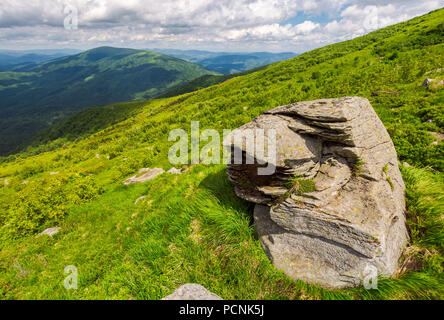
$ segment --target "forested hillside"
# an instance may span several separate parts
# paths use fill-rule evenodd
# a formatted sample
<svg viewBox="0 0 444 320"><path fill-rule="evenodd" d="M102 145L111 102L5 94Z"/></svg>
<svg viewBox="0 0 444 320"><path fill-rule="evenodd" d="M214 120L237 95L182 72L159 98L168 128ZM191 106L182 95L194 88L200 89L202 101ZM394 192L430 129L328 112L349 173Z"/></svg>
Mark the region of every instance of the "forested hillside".
<svg viewBox="0 0 444 320"><path fill-rule="evenodd" d="M444 10L437 10L421 17L373 32L362 37L317 49L250 74L233 78L217 85L175 97L145 101L124 120L102 129L100 125L77 140L60 134L57 139L4 159L0 169L0 298L79 299L160 299L186 282L198 283L225 299L443 299L444 189L444 143L441 138L444 133L444 88L439 82L444 79L443 61L444 51ZM407 222L411 240L402 258L400 271L395 278L378 280L378 290L354 289L329 290L290 279L273 267L263 251L252 227L252 205L236 197L223 165L182 165L187 171L179 175L166 173L147 183L125 186L122 182L143 168L171 168L167 153L173 142L168 142L168 133L176 127L189 131L191 121L200 121L200 129L235 129L269 109L292 102L343 96L359 96L368 98L387 129L395 145L407 191ZM79 269L79 290L68 290L63 288L64 268L72 264ZM53 237L36 235L47 227L62 227ZM57 130L75 133L68 123ZM123 86L129 83L120 78L115 81ZM425 78L435 79L422 87ZM111 114L96 114L106 117Z"/></svg>
<svg viewBox="0 0 444 320"><path fill-rule="evenodd" d="M61 58L51 61L25 67L17 71L0 72L0 111L2 115L0 122L0 156L16 151L18 146L39 131L87 107L134 100L143 100L154 96L174 87L203 75L213 73L199 66L179 59L148 51L107 47L101 47L75 55Z"/></svg>

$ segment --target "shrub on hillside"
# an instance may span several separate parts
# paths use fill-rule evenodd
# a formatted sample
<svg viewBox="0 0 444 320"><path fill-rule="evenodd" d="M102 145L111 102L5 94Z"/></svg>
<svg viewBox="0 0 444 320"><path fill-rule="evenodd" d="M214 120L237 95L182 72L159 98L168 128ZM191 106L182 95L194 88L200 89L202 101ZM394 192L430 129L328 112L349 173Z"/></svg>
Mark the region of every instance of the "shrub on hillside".
<svg viewBox="0 0 444 320"><path fill-rule="evenodd" d="M60 223L68 211L70 205L77 204L93 199L102 193L102 189L98 187L92 177L82 177L76 174L72 174L68 176L63 175L41 181L40 185L36 187L35 182L22 190L17 196L15 200L11 202L4 217L3 224L0 229L0 239L11 239L16 238L39 231L43 228Z"/></svg>

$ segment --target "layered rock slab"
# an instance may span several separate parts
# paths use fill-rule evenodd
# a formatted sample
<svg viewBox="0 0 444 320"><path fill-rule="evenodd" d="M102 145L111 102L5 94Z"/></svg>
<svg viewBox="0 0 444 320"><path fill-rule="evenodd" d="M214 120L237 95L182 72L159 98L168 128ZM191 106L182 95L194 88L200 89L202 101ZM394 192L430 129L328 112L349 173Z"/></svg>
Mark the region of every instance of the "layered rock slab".
<svg viewBox="0 0 444 320"><path fill-rule="evenodd" d="M396 151L386 130L367 99L356 97L347 97L338 99L325 99L282 106L268 111L251 122L235 130L237 134L256 128L264 130L266 136L272 128L276 133L276 156L273 163L276 167L274 174L267 176L257 175L259 164L227 164L228 175L235 187L236 194L243 199L259 204L255 210L255 224L263 247L273 264L291 277L333 288L359 285L365 277L369 266L376 268L379 274L393 275L397 268L399 258L408 240L404 214L405 206L404 193L405 187L398 167ZM238 143L234 139L224 141L225 147L242 149L245 158L250 157L257 158L244 143ZM308 181L314 186L311 191L299 187Z"/></svg>

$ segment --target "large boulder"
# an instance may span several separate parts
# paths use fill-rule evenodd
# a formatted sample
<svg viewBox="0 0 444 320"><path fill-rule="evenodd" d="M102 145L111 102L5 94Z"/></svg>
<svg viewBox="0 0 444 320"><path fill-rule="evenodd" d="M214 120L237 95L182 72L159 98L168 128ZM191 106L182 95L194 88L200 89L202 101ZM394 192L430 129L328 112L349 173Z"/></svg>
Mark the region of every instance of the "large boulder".
<svg viewBox="0 0 444 320"><path fill-rule="evenodd" d="M236 194L245 200L257 203L254 214L255 226L264 250L274 265L291 277L324 286L336 288L359 285L368 274L369 266L377 270L378 274L393 275L397 268L399 258L408 240L404 214L405 206L404 194L405 188L398 166L396 151L386 130L367 99L356 97L346 97L338 99L325 99L282 106L268 111L251 122L237 129L224 142L225 147L242 150L244 159L252 157L256 160L254 164L229 164L226 171L234 185ZM267 176L258 174L258 168L263 167L265 159L262 154L252 154L244 142L237 142L232 137L255 128L264 130L266 138L274 128L276 135L276 159L268 158L276 168L273 174Z"/></svg>

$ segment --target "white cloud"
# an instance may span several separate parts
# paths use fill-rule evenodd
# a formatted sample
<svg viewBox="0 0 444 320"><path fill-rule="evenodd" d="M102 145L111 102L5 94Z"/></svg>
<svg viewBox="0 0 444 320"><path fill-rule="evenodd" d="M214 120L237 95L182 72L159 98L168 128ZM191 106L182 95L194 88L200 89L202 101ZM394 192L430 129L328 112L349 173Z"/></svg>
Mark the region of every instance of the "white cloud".
<svg viewBox="0 0 444 320"><path fill-rule="evenodd" d="M355 5L350 6L341 12L341 20L335 20L327 24L324 29L328 32L333 34L354 35L362 34L401 21L408 19L408 15L398 11L394 4L389 4L384 6L370 5L362 7Z"/></svg>
<svg viewBox="0 0 444 320"><path fill-rule="evenodd" d="M226 40L259 40L263 41L266 40L275 41L280 40L278 41L286 40L290 41L294 39L297 35L302 34L307 34L320 27L320 25L311 21L306 21L302 23L294 26L290 24L282 25L277 24L263 25L252 28L242 29L235 29L227 31L226 36Z"/></svg>
<svg viewBox="0 0 444 320"><path fill-rule="evenodd" d="M0 4L0 40L5 47L47 46L53 47L70 45L83 48L104 45L116 45L138 47L190 47L240 50L288 50L301 51L324 44L354 37L384 26L398 22L443 6L444 0L395 0L391 1L373 0L363 1L357 0L166 0L3 0ZM62 25L65 18L63 10L67 4L72 5L78 9L79 26L77 30L65 30ZM295 16L302 17L302 22L293 25L288 23ZM319 17L328 18L330 22L320 22Z"/></svg>
<svg viewBox="0 0 444 320"><path fill-rule="evenodd" d="M302 23L295 26L294 28L296 33L299 34L307 34L311 32L312 32L320 27L320 24L311 22L307 20Z"/></svg>

